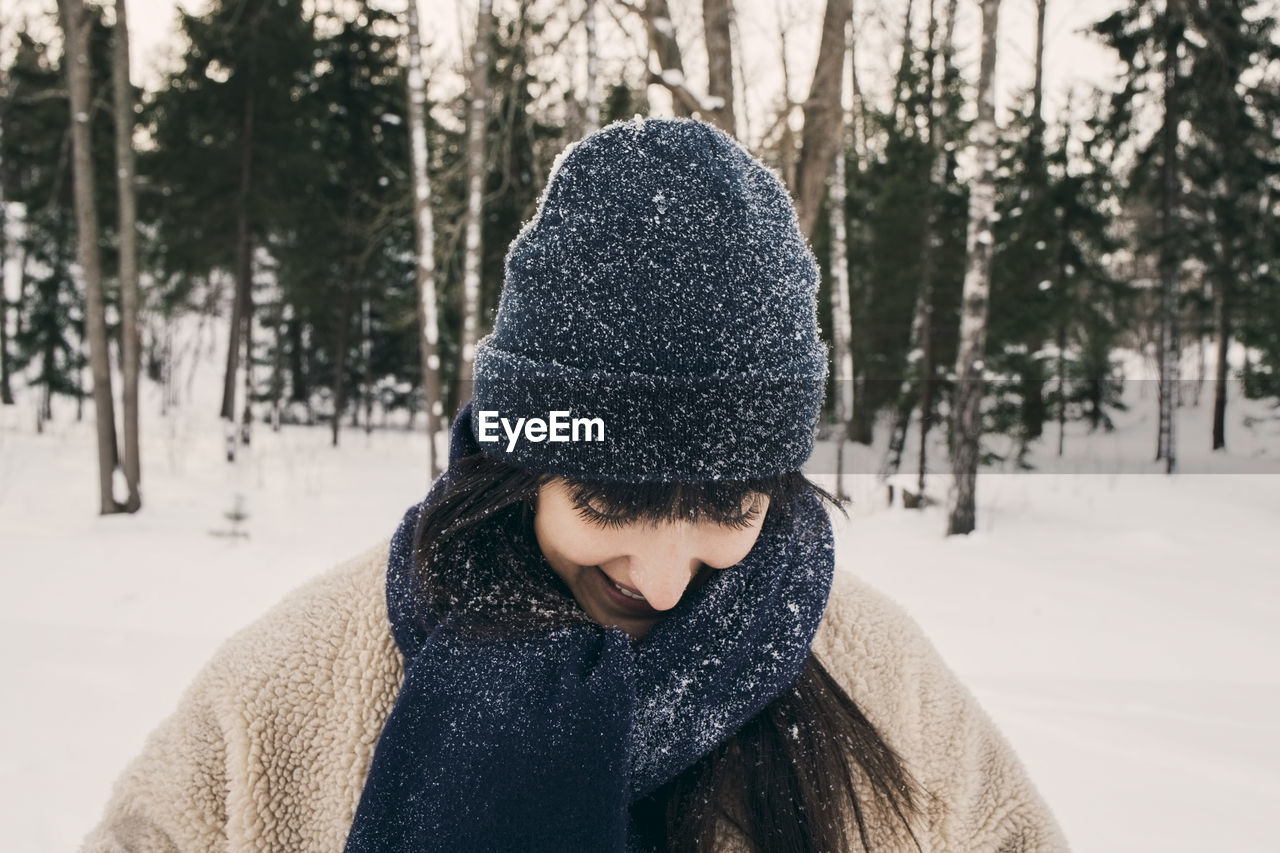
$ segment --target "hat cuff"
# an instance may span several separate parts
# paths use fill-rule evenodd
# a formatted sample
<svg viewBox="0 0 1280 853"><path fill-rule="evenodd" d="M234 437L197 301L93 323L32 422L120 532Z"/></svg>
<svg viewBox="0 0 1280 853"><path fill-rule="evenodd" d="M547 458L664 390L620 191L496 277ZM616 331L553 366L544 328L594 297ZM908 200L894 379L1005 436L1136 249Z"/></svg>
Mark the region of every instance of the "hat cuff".
<svg viewBox="0 0 1280 853"><path fill-rule="evenodd" d="M823 398L827 368L826 350L819 342L806 356L778 366L739 373L690 377L614 373L534 360L495 348L487 338L477 345L471 428L483 453L517 466L580 480L638 483L754 479L800 469L812 451L815 427ZM598 418L604 437L588 426L591 420ZM528 427L536 418L548 426Z"/></svg>

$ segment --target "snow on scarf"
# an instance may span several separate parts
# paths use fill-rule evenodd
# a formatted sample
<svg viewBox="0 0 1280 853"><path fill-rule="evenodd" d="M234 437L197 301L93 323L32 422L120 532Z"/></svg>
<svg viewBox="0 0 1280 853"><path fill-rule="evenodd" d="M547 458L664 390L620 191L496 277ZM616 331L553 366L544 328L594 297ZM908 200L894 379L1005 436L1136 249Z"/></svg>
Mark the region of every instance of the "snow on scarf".
<svg viewBox="0 0 1280 853"><path fill-rule="evenodd" d="M348 853L375 851L619 851L639 849L628 819L631 804L663 785L727 738L798 680L827 600L834 568L830 519L816 498L805 493L785 520L771 511L753 548L738 565L714 573L708 582L689 593L637 644L620 630L590 623L533 631L502 639L478 638L419 612L418 577L413 558L413 537L422 504L408 510L392 540L387 579L388 608L393 634L406 662L403 684L378 742L346 847ZM471 542L471 546L451 549L439 571L465 571L468 559L511 560L515 555L493 542ZM469 405L453 424L450 461L478 449L468 429Z"/></svg>

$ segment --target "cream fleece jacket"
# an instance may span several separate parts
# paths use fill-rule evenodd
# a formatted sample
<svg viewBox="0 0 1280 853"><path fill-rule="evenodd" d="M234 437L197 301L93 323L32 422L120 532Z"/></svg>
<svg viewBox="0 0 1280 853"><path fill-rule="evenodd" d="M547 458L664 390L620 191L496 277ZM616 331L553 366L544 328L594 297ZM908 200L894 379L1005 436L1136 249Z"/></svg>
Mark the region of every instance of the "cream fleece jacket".
<svg viewBox="0 0 1280 853"><path fill-rule="evenodd" d="M401 684L404 664L389 630L384 594L387 548L385 543L309 581L223 645L188 687L177 709L148 738L142 751L117 779L101 820L84 840L83 851L342 851L362 791L373 751ZM898 605L839 569L813 649L930 794L914 830L923 850L1010 853L1066 850L1061 831L1012 750L967 689L952 674L919 628ZM878 850L915 849L888 828L872 835ZM724 850L741 850L741 842L725 831Z"/></svg>

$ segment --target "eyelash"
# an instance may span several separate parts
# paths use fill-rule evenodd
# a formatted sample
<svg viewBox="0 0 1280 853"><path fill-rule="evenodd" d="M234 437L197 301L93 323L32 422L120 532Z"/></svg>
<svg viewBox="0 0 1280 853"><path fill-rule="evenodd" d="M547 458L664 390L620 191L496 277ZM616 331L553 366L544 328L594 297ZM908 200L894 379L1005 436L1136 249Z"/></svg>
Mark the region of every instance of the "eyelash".
<svg viewBox="0 0 1280 853"><path fill-rule="evenodd" d="M601 512L585 502L580 502L575 504L580 516L590 523L603 528L620 528L628 524L632 520L623 516ZM720 526L735 530L740 530L748 528L759 514L758 502L756 502L749 511L735 518L717 522Z"/></svg>

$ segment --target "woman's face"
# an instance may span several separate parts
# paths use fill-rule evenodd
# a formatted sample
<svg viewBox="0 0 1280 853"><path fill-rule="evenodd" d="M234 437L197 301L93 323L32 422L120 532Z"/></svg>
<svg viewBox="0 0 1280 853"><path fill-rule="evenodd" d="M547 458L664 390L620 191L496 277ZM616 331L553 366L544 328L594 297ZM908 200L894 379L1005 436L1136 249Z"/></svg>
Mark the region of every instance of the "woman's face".
<svg viewBox="0 0 1280 853"><path fill-rule="evenodd" d="M695 584L704 580L711 570L727 568L741 561L756 542L768 508L768 496L756 493L744 502L742 524L731 526L708 521L606 523L590 506L585 510L576 506L564 480L554 479L541 486L537 498L534 528L543 555L589 616L602 625L620 628L634 639L639 639Z"/></svg>

